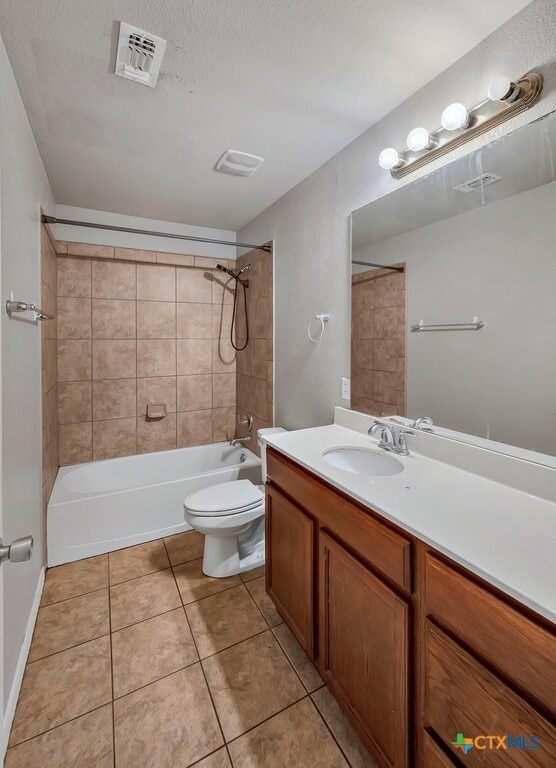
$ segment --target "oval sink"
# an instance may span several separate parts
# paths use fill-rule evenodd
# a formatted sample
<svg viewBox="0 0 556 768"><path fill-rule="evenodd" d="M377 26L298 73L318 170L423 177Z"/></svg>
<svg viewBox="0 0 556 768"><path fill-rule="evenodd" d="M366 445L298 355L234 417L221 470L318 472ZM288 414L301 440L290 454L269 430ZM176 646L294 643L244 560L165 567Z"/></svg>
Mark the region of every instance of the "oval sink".
<svg viewBox="0 0 556 768"><path fill-rule="evenodd" d="M374 476L387 476L401 473L404 468L403 464L393 456L372 449L351 447L339 447L325 450L321 456L328 464L342 470L356 474Z"/></svg>

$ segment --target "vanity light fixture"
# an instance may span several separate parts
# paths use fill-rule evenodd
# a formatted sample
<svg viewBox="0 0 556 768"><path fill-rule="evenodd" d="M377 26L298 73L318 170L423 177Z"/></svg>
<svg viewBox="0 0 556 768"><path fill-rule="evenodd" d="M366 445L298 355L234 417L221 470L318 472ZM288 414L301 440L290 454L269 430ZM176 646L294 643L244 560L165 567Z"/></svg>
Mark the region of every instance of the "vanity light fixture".
<svg viewBox="0 0 556 768"><path fill-rule="evenodd" d="M388 170L394 178L400 178L501 124L532 106L539 100L543 85L542 76L534 71L525 75L514 82L504 76L494 78L488 89L488 97L470 110L459 102L451 104L442 112L441 127L431 132L421 127L413 129L407 136L407 148L401 151L391 147L383 150L379 156L379 164L383 169Z"/></svg>

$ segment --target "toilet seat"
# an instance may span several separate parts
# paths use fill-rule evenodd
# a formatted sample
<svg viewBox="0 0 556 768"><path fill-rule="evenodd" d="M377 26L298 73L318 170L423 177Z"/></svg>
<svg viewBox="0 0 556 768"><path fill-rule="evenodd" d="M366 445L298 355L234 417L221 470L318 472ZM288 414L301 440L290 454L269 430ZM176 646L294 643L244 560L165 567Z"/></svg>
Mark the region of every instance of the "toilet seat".
<svg viewBox="0 0 556 768"><path fill-rule="evenodd" d="M236 480L207 487L193 493L186 498L184 502L186 509L196 516L207 517L229 516L256 509L264 504L264 494L260 487L254 485L250 480L243 480Z"/></svg>

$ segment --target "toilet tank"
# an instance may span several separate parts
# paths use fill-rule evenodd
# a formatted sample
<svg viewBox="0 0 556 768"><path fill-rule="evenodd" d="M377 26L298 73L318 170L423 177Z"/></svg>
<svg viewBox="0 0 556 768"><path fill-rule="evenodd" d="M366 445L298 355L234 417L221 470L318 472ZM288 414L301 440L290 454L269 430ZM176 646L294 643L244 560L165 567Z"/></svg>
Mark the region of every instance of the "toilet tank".
<svg viewBox="0 0 556 768"><path fill-rule="evenodd" d="M257 433L257 441L260 448L262 478L263 484L266 480L266 444L264 441L264 436L286 432L285 428L277 427L272 428L267 428L259 429Z"/></svg>

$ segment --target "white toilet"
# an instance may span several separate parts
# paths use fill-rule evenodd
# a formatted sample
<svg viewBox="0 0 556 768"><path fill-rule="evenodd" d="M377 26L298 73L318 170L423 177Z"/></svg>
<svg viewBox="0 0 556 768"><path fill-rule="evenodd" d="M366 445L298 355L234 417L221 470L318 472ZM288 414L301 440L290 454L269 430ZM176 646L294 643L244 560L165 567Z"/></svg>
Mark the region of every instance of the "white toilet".
<svg viewBox="0 0 556 768"><path fill-rule="evenodd" d="M221 578L247 571L264 564L265 560L265 504L264 485L255 485L249 480L244 479L208 486L187 496L184 502L184 513L186 521L196 530L205 535L203 571L208 576ZM266 435L287 431L281 428L267 428L258 431L257 438L261 454L262 482L266 480L266 463L265 444L262 439Z"/></svg>

